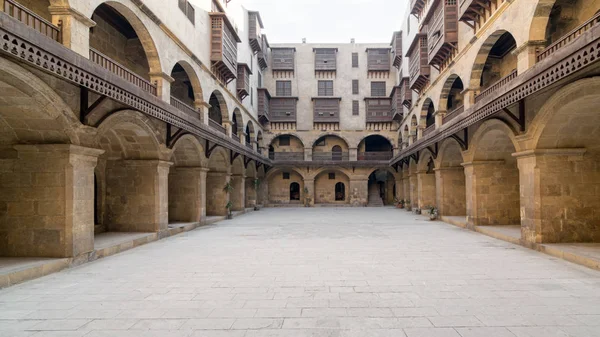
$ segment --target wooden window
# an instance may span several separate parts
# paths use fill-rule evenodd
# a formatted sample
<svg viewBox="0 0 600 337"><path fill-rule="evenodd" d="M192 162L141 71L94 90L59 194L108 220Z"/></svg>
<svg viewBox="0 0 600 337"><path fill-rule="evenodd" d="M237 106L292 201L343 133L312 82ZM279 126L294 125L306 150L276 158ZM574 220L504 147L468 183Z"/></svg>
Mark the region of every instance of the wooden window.
<svg viewBox="0 0 600 337"><path fill-rule="evenodd" d="M193 6L186 0L178 0L178 6L181 11L185 14L189 21L193 24L195 24L195 10Z"/></svg>
<svg viewBox="0 0 600 337"><path fill-rule="evenodd" d="M335 173L329 173L328 176L329 180L335 180L336 178Z"/></svg>
<svg viewBox="0 0 600 337"><path fill-rule="evenodd" d="M352 66L353 68L357 68L359 67L358 62L359 64L358 56L359 58L358 53L352 53Z"/></svg>
<svg viewBox="0 0 600 337"><path fill-rule="evenodd" d="M279 145L282 146L290 146L290 136L280 136L279 139Z"/></svg>
<svg viewBox="0 0 600 337"><path fill-rule="evenodd" d="M276 71L277 70L294 70L294 62L295 48L271 48L272 62L272 70Z"/></svg>
<svg viewBox="0 0 600 337"><path fill-rule="evenodd" d="M290 173L288 172L283 172L282 177L285 180L289 180L290 178Z"/></svg>
<svg viewBox="0 0 600 337"><path fill-rule="evenodd" d="M331 48L314 48L315 56L315 70L326 71L336 71L336 59L337 49Z"/></svg>
<svg viewBox="0 0 600 337"><path fill-rule="evenodd" d="M356 116L357 115L359 115L359 101L357 100L353 100L352 109L352 114Z"/></svg>
<svg viewBox="0 0 600 337"><path fill-rule="evenodd" d="M371 96L376 97L382 96L386 96L386 82L371 82Z"/></svg>
<svg viewBox="0 0 600 337"><path fill-rule="evenodd" d="M318 96L333 96L333 81L331 80L328 80L324 81L318 81Z"/></svg>
<svg viewBox="0 0 600 337"><path fill-rule="evenodd" d="M359 94L359 80L352 80L352 94L357 95Z"/></svg>
<svg viewBox="0 0 600 337"><path fill-rule="evenodd" d="M390 71L390 49L367 49L368 67L368 71Z"/></svg>
<svg viewBox="0 0 600 337"><path fill-rule="evenodd" d="M292 81L276 81L276 96L290 96L292 95L291 90Z"/></svg>
<svg viewBox="0 0 600 337"><path fill-rule="evenodd" d="M262 75L259 71L258 76L258 87L261 88L263 87L263 84Z"/></svg>

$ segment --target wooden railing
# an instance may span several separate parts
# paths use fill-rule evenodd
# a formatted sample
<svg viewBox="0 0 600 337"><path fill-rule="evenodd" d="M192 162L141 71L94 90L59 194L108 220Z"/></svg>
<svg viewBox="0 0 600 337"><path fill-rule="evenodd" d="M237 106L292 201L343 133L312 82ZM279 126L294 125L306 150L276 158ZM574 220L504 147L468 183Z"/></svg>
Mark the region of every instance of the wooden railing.
<svg viewBox="0 0 600 337"><path fill-rule="evenodd" d="M349 159L349 152L313 152L312 156L312 160L315 161L348 161Z"/></svg>
<svg viewBox="0 0 600 337"><path fill-rule="evenodd" d="M215 129L224 134L226 134L227 133L225 127L224 128L221 124L214 120L209 118L209 126Z"/></svg>
<svg viewBox="0 0 600 337"><path fill-rule="evenodd" d="M172 96L171 95L170 102L171 106L172 106L189 115L197 118L200 116L199 115L197 110L178 99Z"/></svg>
<svg viewBox="0 0 600 337"><path fill-rule="evenodd" d="M390 160L394 154L390 151L379 151L377 152L359 152L358 154L358 158L356 158L360 161L383 161Z"/></svg>
<svg viewBox="0 0 600 337"><path fill-rule="evenodd" d="M424 137L432 133L435 129L436 128L435 124L433 124L431 125L425 129L424 129L422 134L423 136Z"/></svg>
<svg viewBox="0 0 600 337"><path fill-rule="evenodd" d="M144 79L138 75L129 70L124 66L113 60L107 56L92 48L90 48L90 60L95 63L99 65L105 69L130 82L144 90L156 96L157 94L157 87L148 81Z"/></svg>
<svg viewBox="0 0 600 337"><path fill-rule="evenodd" d="M539 62L566 45L570 43L584 33L600 23L600 13L598 13L590 19L584 23L568 33L552 44L543 50L537 53L536 58L537 62Z"/></svg>
<svg viewBox="0 0 600 337"><path fill-rule="evenodd" d="M304 159L304 152L270 152L269 154L269 158L274 161L303 161Z"/></svg>
<svg viewBox="0 0 600 337"><path fill-rule="evenodd" d="M464 112L464 105L462 105L458 107L445 115L442 120L442 124L444 124L448 122L463 112Z"/></svg>
<svg viewBox="0 0 600 337"><path fill-rule="evenodd" d="M240 138L237 134L233 133L232 133L231 137L237 142L240 142Z"/></svg>
<svg viewBox="0 0 600 337"><path fill-rule="evenodd" d="M39 32L48 37L62 44L62 34L61 27L53 24L17 2L13 0L0 0L0 2L3 2L2 10L10 16L18 20Z"/></svg>
<svg viewBox="0 0 600 337"><path fill-rule="evenodd" d="M484 90L479 94L475 96L475 101L476 103L483 99L485 97L490 95L517 77L517 71L515 68L510 74L499 80Z"/></svg>
<svg viewBox="0 0 600 337"><path fill-rule="evenodd" d="M245 145L247 145L245 146L252 150L254 150L253 145L251 142L246 141Z"/></svg>

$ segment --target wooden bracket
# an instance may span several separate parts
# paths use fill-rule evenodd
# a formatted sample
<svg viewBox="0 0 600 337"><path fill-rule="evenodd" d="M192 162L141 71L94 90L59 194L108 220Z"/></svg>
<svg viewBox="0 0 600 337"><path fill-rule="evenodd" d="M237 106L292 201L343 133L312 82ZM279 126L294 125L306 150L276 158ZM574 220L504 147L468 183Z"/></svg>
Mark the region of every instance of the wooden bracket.
<svg viewBox="0 0 600 337"><path fill-rule="evenodd" d="M247 168L249 163L250 163L251 160L252 162L252 158L250 158L246 156L244 156L244 167Z"/></svg>
<svg viewBox="0 0 600 337"><path fill-rule="evenodd" d="M463 129L463 138L460 137L456 134L451 135L450 137L456 140L459 144L462 150L464 151L468 150L469 146L468 132L468 128L464 128L466 129Z"/></svg>
<svg viewBox="0 0 600 337"><path fill-rule="evenodd" d="M230 151L230 164L233 164L234 161L240 154L236 152L232 151Z"/></svg>
<svg viewBox="0 0 600 337"><path fill-rule="evenodd" d="M88 116L92 113L107 99L107 95L102 95L97 99L89 106L89 89L85 87L80 87L80 121L82 124L87 125L86 120Z"/></svg>
<svg viewBox="0 0 600 337"><path fill-rule="evenodd" d="M216 143L211 146L210 141L208 140L206 140L205 149L205 155L207 159L209 159L211 155L214 150L218 145Z"/></svg>
<svg viewBox="0 0 600 337"><path fill-rule="evenodd" d="M418 163L419 161L419 152L416 152L412 154L411 153L410 158L411 158L416 162L414 163Z"/></svg>
<svg viewBox="0 0 600 337"><path fill-rule="evenodd" d="M439 150L438 148L438 144L437 142L433 145L433 149L432 146L428 146L427 149L431 152L433 159L437 159L438 154Z"/></svg>
<svg viewBox="0 0 600 337"><path fill-rule="evenodd" d="M518 123L520 132L524 133L526 129L525 108L525 104L523 99L518 102L518 117L517 115L512 113L508 108L503 108L503 111L512 119L516 122Z"/></svg>
<svg viewBox="0 0 600 337"><path fill-rule="evenodd" d="M169 149L173 149L174 146L177 141L184 135L189 133L182 129L177 129L177 131L173 132L173 129L176 129L171 124L167 124L166 144Z"/></svg>

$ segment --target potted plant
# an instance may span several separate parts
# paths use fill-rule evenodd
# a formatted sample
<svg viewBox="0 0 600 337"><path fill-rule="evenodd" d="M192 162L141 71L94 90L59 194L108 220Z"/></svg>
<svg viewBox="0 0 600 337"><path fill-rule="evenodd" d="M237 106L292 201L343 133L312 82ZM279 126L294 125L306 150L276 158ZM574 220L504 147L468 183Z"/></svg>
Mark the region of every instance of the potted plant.
<svg viewBox="0 0 600 337"><path fill-rule="evenodd" d="M253 182L254 190L255 188L257 199L258 197L258 191L260 184L260 179L256 178ZM254 210L257 211L259 210L259 208L256 201L255 200Z"/></svg>
<svg viewBox="0 0 600 337"><path fill-rule="evenodd" d="M309 195L309 191L307 187L304 187L303 191L304 193L304 206L306 207L310 207L311 197Z"/></svg>
<svg viewBox="0 0 600 337"><path fill-rule="evenodd" d="M436 220L438 215L438 211L436 207L435 206L431 206L429 210L429 215L430 221L432 221Z"/></svg>
<svg viewBox="0 0 600 337"><path fill-rule="evenodd" d="M421 209L419 209L418 207L414 209L414 213L418 215L422 214Z"/></svg>
<svg viewBox="0 0 600 337"><path fill-rule="evenodd" d="M407 211L411 211L412 207L411 200L409 199L407 199L405 205L406 205L405 207Z"/></svg>
<svg viewBox="0 0 600 337"><path fill-rule="evenodd" d="M405 209L405 205L406 203L404 199L401 199L399 203L399 208L403 209L404 207Z"/></svg>
<svg viewBox="0 0 600 337"><path fill-rule="evenodd" d="M393 201L397 208L403 208L402 203L401 205L401 200L400 200L396 198L395 197Z"/></svg>
<svg viewBox="0 0 600 337"><path fill-rule="evenodd" d="M227 212L226 219L232 219L232 211L231 209L233 205L231 201L230 201L226 204L225 208L226 206Z"/></svg>

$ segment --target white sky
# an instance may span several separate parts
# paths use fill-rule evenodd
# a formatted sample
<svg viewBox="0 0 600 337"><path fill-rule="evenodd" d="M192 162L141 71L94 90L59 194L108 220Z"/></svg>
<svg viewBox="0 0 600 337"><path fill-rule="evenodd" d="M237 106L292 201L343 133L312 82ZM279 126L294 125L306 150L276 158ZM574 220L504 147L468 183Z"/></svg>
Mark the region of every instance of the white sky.
<svg viewBox="0 0 600 337"><path fill-rule="evenodd" d="M393 32L401 29L402 21L408 0L231 0L237 1L250 10L255 10L259 11L265 27L264 31L268 37L269 43L300 43L305 37L308 43L348 43L351 38L355 38L357 43L390 43Z"/></svg>

